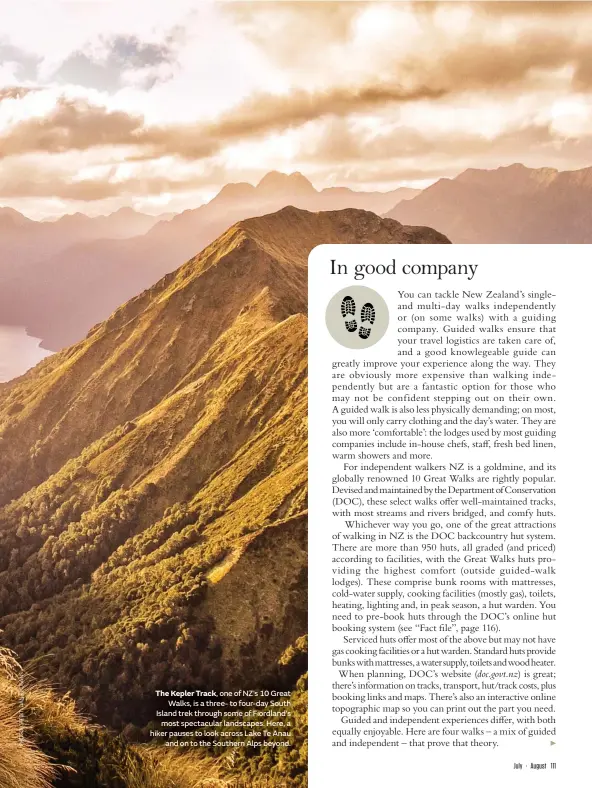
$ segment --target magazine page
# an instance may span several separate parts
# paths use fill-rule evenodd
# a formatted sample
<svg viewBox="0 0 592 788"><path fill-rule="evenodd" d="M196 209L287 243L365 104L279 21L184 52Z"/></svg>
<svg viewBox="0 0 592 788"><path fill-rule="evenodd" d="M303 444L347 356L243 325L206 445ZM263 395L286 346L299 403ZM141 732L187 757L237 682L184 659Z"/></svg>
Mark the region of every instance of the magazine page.
<svg viewBox="0 0 592 788"><path fill-rule="evenodd" d="M392 764L420 784L473 785L476 773L482 785L578 782L585 769L588 691L581 686L588 660L585 620L588 532L585 526L588 426L583 424L591 376L580 358L582 338L587 335L588 247L436 245L318 246L309 258L310 358L310 532L311 606L310 768L313 785L331 778L341 785L384 784ZM583 285L574 293L573 279Z"/></svg>
<svg viewBox="0 0 592 788"><path fill-rule="evenodd" d="M0 0L0 788L172 788L432 785L584 784L588 732L587 644L589 376L587 365L592 124L591 80L592 6L585 2L433 2L130 0Z"/></svg>

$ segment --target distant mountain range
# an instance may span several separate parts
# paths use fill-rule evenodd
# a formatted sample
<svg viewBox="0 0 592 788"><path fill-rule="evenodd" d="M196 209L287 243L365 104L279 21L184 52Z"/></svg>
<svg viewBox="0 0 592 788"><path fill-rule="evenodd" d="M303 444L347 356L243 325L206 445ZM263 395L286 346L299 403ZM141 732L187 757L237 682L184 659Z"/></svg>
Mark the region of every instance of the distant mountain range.
<svg viewBox="0 0 592 788"><path fill-rule="evenodd" d="M200 250L238 220L269 213L289 205L313 211L359 208L381 214L399 201L416 195L417 190L402 188L386 193L358 192L345 188L329 188L318 192L302 174L286 175L272 171L256 186L246 183L229 184L209 203L162 221L124 209L104 219L89 219L80 215L65 217L54 223L35 223L6 208L6 221L12 228L6 238L0 230L0 324L24 325L30 335L41 338L45 349L57 350L82 338L94 324L103 320L121 303L138 294Z"/></svg>
<svg viewBox="0 0 592 788"><path fill-rule="evenodd" d="M313 212L357 208L392 217L405 224L435 227L456 243L589 243L592 239L589 206L592 196L592 168L562 172L550 168L532 169L518 164L491 170L469 169L452 179L442 179L421 192L404 188L385 193L354 191L345 187L318 190L301 174L268 173L256 186L246 183L228 184L207 204L163 220L124 209L110 216L90 219L79 214L52 222L34 223L10 209L0 209L0 323L25 326L30 335L41 338L44 349L57 350L82 338L96 324L107 318L119 305L145 290L192 255L196 254L237 221L274 212L289 205Z"/></svg>
<svg viewBox="0 0 592 788"><path fill-rule="evenodd" d="M53 684L71 691L86 712L116 728L144 725L152 719L155 688L292 687L302 671L302 640L307 626L307 268L309 251L320 243L447 243L445 236L427 228L411 228L359 209L314 213L288 207L274 214L238 222L194 258L121 307L79 343L48 358L19 379L0 387L0 627L3 642L26 660L35 658L37 672Z"/></svg>
<svg viewBox="0 0 592 788"><path fill-rule="evenodd" d="M11 275L26 271L30 264L50 257L75 244L94 241L100 239L119 239L128 238L145 233L164 217L146 215L129 208L123 208L107 216L90 217L80 213L64 216L54 221L34 221L7 207L0 207L0 282L5 283Z"/></svg>
<svg viewBox="0 0 592 788"><path fill-rule="evenodd" d="M447 235L453 243L497 244L501 243L570 244L592 243L592 224L590 217L592 202L592 168L564 172L549 168L531 169L519 164L492 170L469 169L452 179L441 179L410 200L397 204L386 215L404 223L429 224Z"/></svg>

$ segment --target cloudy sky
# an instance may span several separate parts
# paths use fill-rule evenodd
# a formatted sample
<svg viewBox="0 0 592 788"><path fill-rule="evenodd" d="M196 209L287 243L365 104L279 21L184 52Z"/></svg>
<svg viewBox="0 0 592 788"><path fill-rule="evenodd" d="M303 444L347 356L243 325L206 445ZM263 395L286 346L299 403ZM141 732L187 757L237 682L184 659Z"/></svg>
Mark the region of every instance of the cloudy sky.
<svg viewBox="0 0 592 788"><path fill-rule="evenodd" d="M46 0L0 1L0 202L36 218L81 210L91 214L106 213L126 204L153 213L190 208L210 198L224 183L240 180L255 182L268 170L302 171L318 187L337 185L384 190L401 185L424 185L470 167L492 167L513 163L571 169L592 165L592 4L573 2L413 2L212 2L181 0Z"/></svg>

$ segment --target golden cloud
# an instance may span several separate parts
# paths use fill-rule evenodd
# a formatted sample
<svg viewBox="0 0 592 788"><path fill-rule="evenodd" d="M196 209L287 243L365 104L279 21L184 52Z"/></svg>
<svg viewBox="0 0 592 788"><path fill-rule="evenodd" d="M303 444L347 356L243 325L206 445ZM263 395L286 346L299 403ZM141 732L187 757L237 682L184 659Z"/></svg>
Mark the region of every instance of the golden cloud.
<svg viewBox="0 0 592 788"><path fill-rule="evenodd" d="M393 60L388 71L392 76L379 78L356 85L334 85L311 91L298 88L284 94L259 93L252 95L212 122L170 126L147 125L143 116L95 104L86 99L61 96L48 115L20 120L0 134L0 156L4 157L33 152L60 153L71 150L86 150L103 146L134 146L140 148L138 155L146 158L173 155L189 159L209 158L229 144L301 126L309 122L331 117L342 118L361 113L382 112L385 108L416 102L438 102L463 93L484 94L492 90L504 91L509 102L523 91L545 88L546 79L556 78L555 72L569 65L573 72L573 89L588 90L592 85L592 48L561 33L552 33L535 30L520 35L512 42L470 40L436 55L410 56L401 61ZM22 88L7 88L0 96L18 98L23 97Z"/></svg>
<svg viewBox="0 0 592 788"><path fill-rule="evenodd" d="M0 101L9 100L22 99L27 95L40 89L39 88L20 86L7 86L9 87L0 88Z"/></svg>
<svg viewBox="0 0 592 788"><path fill-rule="evenodd" d="M285 3L227 4L223 10L251 43L261 59L277 69L282 79L257 82L259 89L211 121L180 124L148 123L143 114L102 105L92 92L85 99L61 95L43 116L23 118L0 130L0 156L3 160L0 195L53 196L66 200L102 200L135 193L147 194L188 189L204 183L202 175L187 173L192 161L221 166L226 148L295 130L294 164L348 180L421 179L454 172L466 166L496 165L501 160L546 156L549 164L584 163L590 147L582 121L580 139L562 137L551 122L553 101L572 97L581 107L585 121L592 92L592 6L588 3L377 3L374 8L403 12L414 19L409 41L392 39L380 30L380 14L362 30L378 37L376 48L355 41L370 3ZM70 153L107 163L125 158L132 166L124 179L107 169L81 180L74 169L52 169L51 161ZM33 87L1 87L0 100L26 101ZM177 157L179 168L165 176L149 165L163 157ZM479 122L479 108L490 109L497 123L486 137ZM453 25L462 9L468 11L462 25ZM38 171L22 160L36 156ZM447 114L443 129L436 123L444 109ZM281 85L285 92L270 92L269 85Z"/></svg>

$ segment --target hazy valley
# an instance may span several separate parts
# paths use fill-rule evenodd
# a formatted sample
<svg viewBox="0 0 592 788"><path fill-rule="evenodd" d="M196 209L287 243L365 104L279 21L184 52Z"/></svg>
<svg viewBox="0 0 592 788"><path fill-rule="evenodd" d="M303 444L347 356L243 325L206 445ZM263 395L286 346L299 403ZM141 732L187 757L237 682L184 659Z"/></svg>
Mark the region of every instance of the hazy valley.
<svg viewBox="0 0 592 788"><path fill-rule="evenodd" d="M56 351L83 338L92 326L104 320L121 304L149 287L213 241L238 220L272 212L290 205L312 211L358 208L382 214L402 200L415 195L417 190L403 188L384 193L358 192L345 188L331 188L318 191L299 172L289 175L273 172L267 174L256 187L246 183L228 184L207 204L161 220L125 208L110 216L91 219L80 215L64 217L56 222L32 222L11 209L0 209L3 230L0 234L0 322L25 327L29 335L41 338L43 348Z"/></svg>

